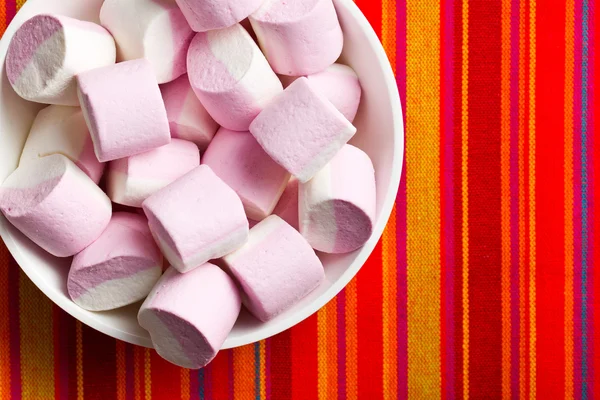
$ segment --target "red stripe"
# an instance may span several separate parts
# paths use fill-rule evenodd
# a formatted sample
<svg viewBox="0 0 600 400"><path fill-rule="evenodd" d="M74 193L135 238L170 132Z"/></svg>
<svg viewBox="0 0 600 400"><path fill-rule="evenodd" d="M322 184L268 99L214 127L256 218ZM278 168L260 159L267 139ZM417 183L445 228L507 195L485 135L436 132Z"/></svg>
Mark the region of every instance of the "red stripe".
<svg viewBox="0 0 600 400"><path fill-rule="evenodd" d="M537 135L536 140L537 158L536 162L537 186L536 198L537 222L537 302L540 306L537 310L537 394L539 398L551 398L560 393L564 393L564 330L559 328L564 326L564 220L561 216L564 212L564 188L563 171L564 139L563 131L564 121L564 94L565 12L563 0L549 0L544 4L538 4L537 65L536 78L537 96L536 114Z"/></svg>
<svg viewBox="0 0 600 400"><path fill-rule="evenodd" d="M469 294L470 348L469 354L470 394L473 398L499 398L501 394L501 274L500 157L501 28L501 3L483 0L474 0L469 3L470 12L469 43L469 247Z"/></svg>
<svg viewBox="0 0 600 400"><path fill-rule="evenodd" d="M206 399L214 399L225 400L230 398L229 395L228 381L229 375L229 354L230 350L220 352L214 360L206 367L207 373L207 383L210 382L206 389Z"/></svg>
<svg viewBox="0 0 600 400"><path fill-rule="evenodd" d="M375 31L381 39L382 19L382 4L381 0L355 0L356 3L367 18Z"/></svg>
<svg viewBox="0 0 600 400"><path fill-rule="evenodd" d="M380 240L372 254L361 270L358 275L357 288L358 303L357 307L358 343L358 398L373 399L382 397L383 356L382 351L383 347L382 318L382 248Z"/></svg>
<svg viewBox="0 0 600 400"><path fill-rule="evenodd" d="M83 353L83 362L84 392L86 399L92 399L103 400L116 398L116 347L114 339L83 324L82 329Z"/></svg>
<svg viewBox="0 0 600 400"><path fill-rule="evenodd" d="M291 362L291 332L288 330L270 339L267 343L269 350L269 359L270 383L271 396L274 398L284 398L289 395L291 388L292 363Z"/></svg>
<svg viewBox="0 0 600 400"><path fill-rule="evenodd" d="M16 14L16 0L4 0L6 5L6 19L8 25L12 20Z"/></svg>
<svg viewBox="0 0 600 400"><path fill-rule="evenodd" d="M9 331L10 339L10 361L11 367L10 371L11 391L11 400L17 400L21 398L20 351L19 301L20 279L19 275L23 273L11 255L8 267L8 280L10 283L8 288L9 310L9 315L8 317L11 322Z"/></svg>
<svg viewBox="0 0 600 400"><path fill-rule="evenodd" d="M62 310L58 306L54 305L53 310L54 351L55 399L64 399L75 398L77 392L76 379L68 379L76 376L75 327L75 319Z"/></svg>
<svg viewBox="0 0 600 400"><path fill-rule="evenodd" d="M166 399L171 398L176 399L181 398L181 389L180 368L172 364L160 357L156 351L151 351L151 378L152 394L154 399Z"/></svg>
<svg viewBox="0 0 600 400"><path fill-rule="evenodd" d="M317 316L315 314L303 322L291 329L291 335L292 350L291 359L292 365L291 386L291 400L317 399Z"/></svg>
<svg viewBox="0 0 600 400"><path fill-rule="evenodd" d="M454 357L455 377L453 381L455 398L463 398L463 339L462 320L463 316L462 297L462 265L462 218L462 161L461 157L462 151L462 135L458 134L462 128L462 114L460 110L460 103L456 103L453 122L454 130L457 134L451 149L442 149L442 151L451 151L453 155L453 212L452 210L455 237L453 250L454 254L455 271L453 289L458 297L454 304L453 317L455 321L454 344L455 352ZM454 58L453 97L458 102L462 97L462 22L462 3L457 0L454 4L454 53Z"/></svg>

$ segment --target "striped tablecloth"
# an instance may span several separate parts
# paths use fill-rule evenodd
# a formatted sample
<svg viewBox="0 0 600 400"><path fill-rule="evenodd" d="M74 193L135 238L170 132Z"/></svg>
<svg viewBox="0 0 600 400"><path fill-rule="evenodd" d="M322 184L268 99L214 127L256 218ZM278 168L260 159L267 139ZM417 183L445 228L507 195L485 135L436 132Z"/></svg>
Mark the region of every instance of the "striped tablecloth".
<svg viewBox="0 0 600 400"><path fill-rule="evenodd" d="M600 398L600 276L598 271L600 214L596 208L600 199L600 144L595 142L600 104L597 100L599 17L594 0L356 0L380 36L394 68L406 112L407 140L406 169L396 207L383 238L370 260L343 293L314 316L289 331L261 343L222 353L208 368L194 373L168 365L153 352L116 341L83 326L50 303L25 277L3 247L0 252L0 399L261 399L335 399L540 398ZM4 0L0 7L0 26L5 26L23 1Z"/></svg>

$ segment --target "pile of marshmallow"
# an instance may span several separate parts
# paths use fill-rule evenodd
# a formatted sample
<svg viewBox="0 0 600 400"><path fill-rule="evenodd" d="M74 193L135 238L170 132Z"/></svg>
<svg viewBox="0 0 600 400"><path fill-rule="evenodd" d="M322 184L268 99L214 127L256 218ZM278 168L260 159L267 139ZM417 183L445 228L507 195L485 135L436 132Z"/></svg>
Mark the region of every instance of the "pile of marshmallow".
<svg viewBox="0 0 600 400"><path fill-rule="evenodd" d="M0 187L0 211L22 233L53 256L73 258L66 288L74 303L89 311L106 311L144 300L137 317L141 326L148 330L158 354L175 364L190 368L202 368L214 358L237 320L242 304L258 319L268 321L296 304L324 281L324 268L315 251L346 254L363 246L372 234L375 215L375 180L372 162L363 151L347 143L357 131L352 123L360 103L361 89L357 74L347 66L335 63L344 47L342 31L332 0L106 0L100 12L101 25L57 15L38 15L25 22L12 39L6 59L7 76L16 93L29 101L51 104L36 116L17 168ZM163 256L170 267L163 269Z"/></svg>

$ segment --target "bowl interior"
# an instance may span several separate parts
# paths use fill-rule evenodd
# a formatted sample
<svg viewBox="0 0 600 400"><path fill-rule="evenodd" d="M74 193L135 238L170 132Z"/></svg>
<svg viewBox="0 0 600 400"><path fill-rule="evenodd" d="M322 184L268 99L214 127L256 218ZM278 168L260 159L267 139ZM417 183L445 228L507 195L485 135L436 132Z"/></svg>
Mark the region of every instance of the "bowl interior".
<svg viewBox="0 0 600 400"><path fill-rule="evenodd" d="M351 0L334 0L345 35L345 43L342 62L353 67L359 76L363 87L363 99L355 124L359 130L352 143L368 153L374 163L377 182L377 219L374 235L363 248L352 253L338 256L319 254L325 266L326 282L298 305L268 323L260 323L244 311L225 343L225 348L235 347L261 340L289 328L311 315L333 298L354 276L373 250L388 220L398 188L403 157L404 136L399 98L393 74L381 45L366 19ZM87 325L116 338L136 344L151 347L149 336L137 323L136 315L139 304L109 312L95 313L80 309L69 299L66 289L66 279L71 259L54 258L37 247L13 227L0 214L0 235L23 270L44 293L62 308ZM0 183L16 168L23 145L35 115L44 106L24 101L15 94L7 80L4 62L10 39L21 24L35 14L51 12L97 22L102 0L29 0L15 17L0 43L0 63L2 67L0 86Z"/></svg>

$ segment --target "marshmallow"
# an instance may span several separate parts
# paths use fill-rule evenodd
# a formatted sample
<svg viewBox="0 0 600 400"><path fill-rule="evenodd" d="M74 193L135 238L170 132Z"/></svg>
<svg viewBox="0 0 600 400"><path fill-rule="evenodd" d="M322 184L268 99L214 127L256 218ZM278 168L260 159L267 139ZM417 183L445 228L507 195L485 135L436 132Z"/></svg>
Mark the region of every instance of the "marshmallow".
<svg viewBox="0 0 600 400"><path fill-rule="evenodd" d="M186 274L180 274L173 268L169 268L158 282L140 309L138 316L139 325L149 331L154 347L160 356L172 363L184 368L197 369L204 367L216 356L234 325L241 309L241 298L235 284L229 276L215 265L207 263Z"/></svg>
<svg viewBox="0 0 600 400"><path fill-rule="evenodd" d="M367 154L354 146L345 145L329 164L320 171L312 180L305 184L301 184L299 190L299 205L300 231L314 249L329 253L345 253L355 250L364 245L372 234L376 211L376 193L374 169L371 161Z"/></svg>
<svg viewBox="0 0 600 400"><path fill-rule="evenodd" d="M274 214L251 229L248 242L241 248L223 258L228 270L240 285L244 293L243 303L253 315L263 321L268 321L291 307L315 289L324 280L324 270L321 262L314 251L298 231Z"/></svg>
<svg viewBox="0 0 600 400"><path fill-rule="evenodd" d="M324 71L311 75L307 76L309 82L315 91L321 94L325 97L352 123L356 116L360 102L362 90L358 77L353 69L345 65L339 64L333 64Z"/></svg>
<svg viewBox="0 0 600 400"><path fill-rule="evenodd" d="M356 132L356 128L325 98L312 89L307 78L302 77L295 81L280 95L275 98L258 116L251 124L250 131L268 154L279 164L302 182L307 182L324 166L329 162L338 151Z"/></svg>
<svg viewBox="0 0 600 400"><path fill-rule="evenodd" d="M297 230L299 230L299 214L298 203L299 183L296 178L292 177L288 183L278 203L273 212L273 214L277 215Z"/></svg>
<svg viewBox="0 0 600 400"><path fill-rule="evenodd" d="M187 63L190 83L197 96L215 121L227 129L246 132L251 122L272 99L283 90L282 85L258 47L246 30L241 25L237 24L229 28L205 33L198 33L190 46Z"/></svg>
<svg viewBox="0 0 600 400"><path fill-rule="evenodd" d="M142 300L147 296L162 273L162 256L151 236L145 216L129 213L115 213L106 229L99 238L88 247L74 257L68 278L67 286L69 295L76 304L89 311L104 311L118 308Z"/></svg>
<svg viewBox="0 0 600 400"><path fill-rule="evenodd" d="M219 258L239 248L247 241L249 228L242 203L236 193L228 186L206 165L201 165L173 183L157 192L144 201L143 208L149 220L149 226L156 241L171 265L183 274L203 264L209 260Z"/></svg>
<svg viewBox="0 0 600 400"><path fill-rule="evenodd" d="M187 74L171 82L161 86L161 91L169 122L171 134L172 138L179 138L194 142L201 150L205 150L219 128L218 124L212 119L191 88Z"/></svg>
<svg viewBox="0 0 600 400"><path fill-rule="evenodd" d="M118 57L119 61L146 58L152 65L159 83L170 82L185 73L187 51L194 34L176 3L171 0L105 0L100 13L100 20L103 26L109 30L117 42Z"/></svg>
<svg viewBox="0 0 600 400"><path fill-rule="evenodd" d="M296 76L312 74L323 70L335 62L340 55L343 47L343 33L332 0L306 0L300 1L266 0L258 10L249 17L250 21L259 41L261 47L275 72L279 74Z"/></svg>
<svg viewBox="0 0 600 400"><path fill-rule="evenodd" d="M72 161L97 184L101 179L105 165L97 160L95 155L92 141L81 109L77 107L72 107L53 105L40 111L35 119L21 155L20 164L42 157L54 154L61 154L67 157Z"/></svg>
<svg viewBox="0 0 600 400"><path fill-rule="evenodd" d="M13 36L6 57L6 70L8 79L16 93L23 98L34 102L74 106L78 105L75 76L82 72L115 63L116 50L113 38L104 28L96 24L62 16L42 14L35 16L24 23Z"/></svg>
<svg viewBox="0 0 600 400"><path fill-rule="evenodd" d="M170 140L169 124L160 91L151 65L147 60L141 59L121 63L83 73L78 76L80 102L94 145L95 153L99 161L103 162L138 154L168 144Z"/></svg>
<svg viewBox="0 0 600 400"><path fill-rule="evenodd" d="M203 156L202 163L209 166L216 174L238 194L242 201L248 218L259 221L271 214L285 188L290 176L288 172L272 160L264 151L253 136L248 132L235 132L221 127Z"/></svg>
<svg viewBox="0 0 600 400"><path fill-rule="evenodd" d="M111 202L102 190L70 160L62 155L56 154L34 160L21 166L7 178L0 189L0 210L11 223L36 244L54 256L67 257L80 252L98 238L111 220Z"/></svg>
<svg viewBox="0 0 600 400"><path fill-rule="evenodd" d="M197 32L202 32L229 27L243 20L259 8L261 4L264 0L222 0L218 1L210 0L176 0L192 29Z"/></svg>
<svg viewBox="0 0 600 400"><path fill-rule="evenodd" d="M194 143L178 139L172 139L171 143L147 152L110 162L107 174L107 193L113 202L134 207L141 207L144 200L154 193L171 183L192 170L200 164L200 155L197 147Z"/></svg>

